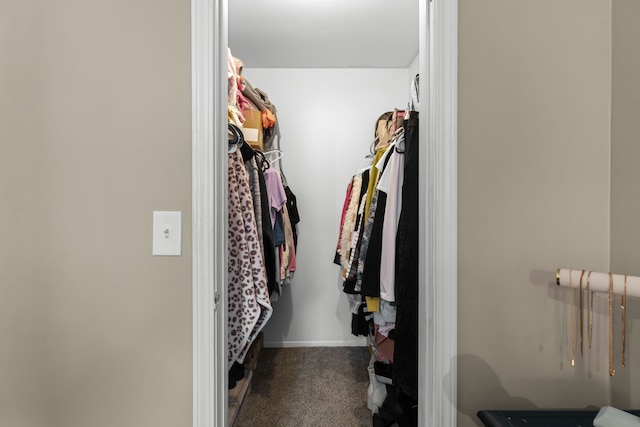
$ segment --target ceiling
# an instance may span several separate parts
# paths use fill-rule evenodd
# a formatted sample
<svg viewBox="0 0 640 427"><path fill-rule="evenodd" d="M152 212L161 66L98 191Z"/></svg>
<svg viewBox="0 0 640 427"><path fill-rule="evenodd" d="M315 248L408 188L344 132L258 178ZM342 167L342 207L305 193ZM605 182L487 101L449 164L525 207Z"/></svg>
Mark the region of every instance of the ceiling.
<svg viewBox="0 0 640 427"><path fill-rule="evenodd" d="M246 68L407 68L418 53L418 0L229 0L229 46L233 55L241 59Z"/></svg>

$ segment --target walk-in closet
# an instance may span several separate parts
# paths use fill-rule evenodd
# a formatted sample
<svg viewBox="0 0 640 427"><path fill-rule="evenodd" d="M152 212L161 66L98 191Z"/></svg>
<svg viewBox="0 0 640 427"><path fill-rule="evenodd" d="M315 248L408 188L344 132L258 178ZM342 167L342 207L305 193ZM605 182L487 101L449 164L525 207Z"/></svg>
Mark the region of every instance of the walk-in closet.
<svg viewBox="0 0 640 427"><path fill-rule="evenodd" d="M254 425L258 418L267 425L314 425L320 418L330 425L417 425L417 384L417 284L417 165L419 97L418 2L407 0L390 5L379 2L342 2L330 5L322 2L284 2L281 6L244 1L230 1L228 50L230 159L229 168L229 286L228 290L229 396L229 425ZM411 396L392 396L396 306L393 295L396 261L396 232L401 227L405 236L415 238L397 251L410 251L399 258L402 272L411 270L402 262L414 259L413 293L409 292L403 308L413 305L401 335L405 352L401 351L399 371L404 373ZM247 257L240 256L236 224L243 212L234 201L237 193L252 198L238 189L238 170L243 162L248 172L246 182L267 190L267 196L251 191L258 231L244 240ZM304 406L303 414L295 408L253 408L272 387L284 399L270 398L279 405ZM415 173L406 186L415 191L405 198L414 204L408 208L401 204L406 156ZM349 406L327 405L332 389L349 389L350 396L338 399ZM249 254L261 253L265 265L263 277L247 280L259 265ZM366 246L361 240L372 238L369 269L364 271ZM316 375L329 378L335 370L340 376L315 388ZM307 389L306 402L296 404L294 391ZM402 209L414 209L413 219L398 221ZM378 171L385 180L382 198L378 199ZM375 206L380 206L377 225L373 226ZM286 375L287 387L277 386ZM361 290L363 273L366 291ZM266 178L267 186L257 185Z"/></svg>

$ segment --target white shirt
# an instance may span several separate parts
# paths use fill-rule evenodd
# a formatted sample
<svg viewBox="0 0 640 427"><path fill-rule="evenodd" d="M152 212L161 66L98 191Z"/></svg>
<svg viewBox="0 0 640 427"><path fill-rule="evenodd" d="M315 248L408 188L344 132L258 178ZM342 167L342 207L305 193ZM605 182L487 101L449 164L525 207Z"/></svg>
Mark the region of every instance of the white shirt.
<svg viewBox="0 0 640 427"><path fill-rule="evenodd" d="M377 189L387 194L382 234L382 244L380 274L380 297L385 300L391 302L395 302L395 265L396 237L402 202L402 189L404 177L404 154L396 151L396 146L403 146L404 139L404 135L401 135L395 144L389 148L391 158L378 182Z"/></svg>

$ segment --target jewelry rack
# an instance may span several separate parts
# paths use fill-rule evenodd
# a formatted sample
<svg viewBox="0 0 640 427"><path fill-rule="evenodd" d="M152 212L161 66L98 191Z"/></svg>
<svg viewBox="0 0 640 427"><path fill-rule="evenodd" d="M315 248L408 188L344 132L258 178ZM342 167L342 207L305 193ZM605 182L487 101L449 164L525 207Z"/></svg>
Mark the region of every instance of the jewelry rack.
<svg viewBox="0 0 640 427"><path fill-rule="evenodd" d="M587 306L588 344L590 350L592 341L593 309L593 296L595 292L608 293L609 374L611 376L615 375L614 349L614 295L620 295L620 306L622 330L621 334L622 340L621 365L625 367L626 331L626 312L627 296L640 296L640 277L608 273L601 273L583 270L565 269L556 269L556 285L568 287L575 291L579 299L579 317L580 353L584 358L584 334L583 303L584 291L587 290ZM571 305L571 367L575 366L576 340L576 297L574 296Z"/></svg>
<svg viewBox="0 0 640 427"><path fill-rule="evenodd" d="M617 295L625 295L625 277L626 279L626 295L632 297L640 297L640 277L632 276L627 276L619 274L612 274L613 286L613 293ZM610 277L610 273L591 272L585 271L583 282L584 290L587 290L586 286L587 276L589 274L589 281L590 291L600 292L605 293L609 293ZM560 286L578 288L578 280L582 270L578 269L556 269L556 284ZM570 279L570 272L572 276Z"/></svg>

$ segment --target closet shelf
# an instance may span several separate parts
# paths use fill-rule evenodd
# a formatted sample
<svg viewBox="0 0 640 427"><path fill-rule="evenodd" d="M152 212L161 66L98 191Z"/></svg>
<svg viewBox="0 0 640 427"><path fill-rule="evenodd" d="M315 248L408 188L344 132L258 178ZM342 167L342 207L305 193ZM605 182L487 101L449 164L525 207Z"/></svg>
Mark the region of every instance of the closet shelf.
<svg viewBox="0 0 640 427"><path fill-rule="evenodd" d="M558 286L569 287L576 289L580 289L580 279L582 275L582 290L588 290L597 292L608 293L610 284L610 273L595 272L579 269L572 269L560 268L556 270L556 283ZM640 297L640 277L617 274L611 274L613 293L619 295L625 295L631 297ZM625 289L625 277L626 279L626 292Z"/></svg>

